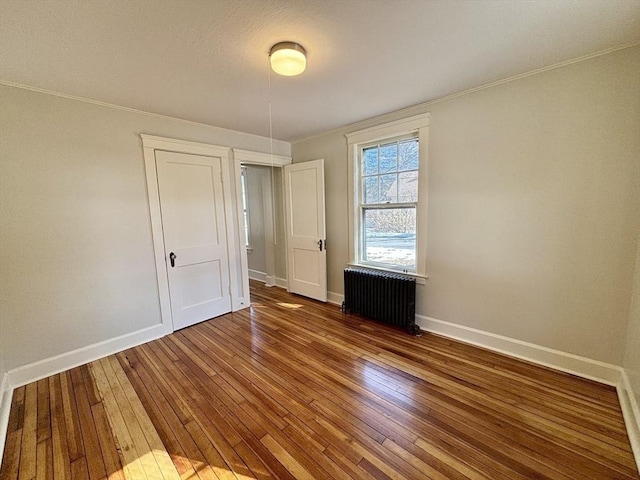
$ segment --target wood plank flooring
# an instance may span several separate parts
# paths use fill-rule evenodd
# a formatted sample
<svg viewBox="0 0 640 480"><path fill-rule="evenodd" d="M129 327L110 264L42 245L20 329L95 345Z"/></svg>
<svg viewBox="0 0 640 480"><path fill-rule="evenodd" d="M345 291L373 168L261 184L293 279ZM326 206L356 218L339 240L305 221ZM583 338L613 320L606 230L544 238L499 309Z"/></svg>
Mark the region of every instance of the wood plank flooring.
<svg viewBox="0 0 640 480"><path fill-rule="evenodd" d="M205 322L154 341L14 390L0 480L61 479L396 479L479 479L502 480L533 479L639 479L622 417L615 389L430 334L417 337L339 311L334 307L252 283L252 308Z"/></svg>

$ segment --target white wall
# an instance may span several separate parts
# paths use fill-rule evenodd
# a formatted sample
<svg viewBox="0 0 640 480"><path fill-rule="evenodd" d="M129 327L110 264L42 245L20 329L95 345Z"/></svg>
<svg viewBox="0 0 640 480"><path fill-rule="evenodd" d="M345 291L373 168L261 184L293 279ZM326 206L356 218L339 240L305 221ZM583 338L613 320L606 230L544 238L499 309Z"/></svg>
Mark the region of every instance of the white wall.
<svg viewBox="0 0 640 480"><path fill-rule="evenodd" d="M342 294L342 270L348 260L347 241L347 154L345 133L410 115L431 112L428 197L427 286L418 287L418 314L617 365L623 361L638 235L640 134L640 47L633 47L407 111L381 117L293 144L294 163L324 157L326 172L329 290Z"/></svg>
<svg viewBox="0 0 640 480"><path fill-rule="evenodd" d="M0 318L1 346L7 370L158 324L160 316L140 133L145 133L269 153L269 139L156 116L97 105L6 86L0 86ZM289 143L274 141L274 154L290 155Z"/></svg>

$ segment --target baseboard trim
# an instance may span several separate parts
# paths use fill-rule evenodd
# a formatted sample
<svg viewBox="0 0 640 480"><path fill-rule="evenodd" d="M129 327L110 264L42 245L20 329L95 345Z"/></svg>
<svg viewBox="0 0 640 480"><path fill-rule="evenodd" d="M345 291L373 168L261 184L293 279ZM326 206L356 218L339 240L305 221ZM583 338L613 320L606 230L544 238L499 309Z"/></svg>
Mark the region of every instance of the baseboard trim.
<svg viewBox="0 0 640 480"><path fill-rule="evenodd" d="M266 282L267 278L267 276L265 272L257 271L259 270L248 269L248 274L249 278L255 280L263 282Z"/></svg>
<svg viewBox="0 0 640 480"><path fill-rule="evenodd" d="M438 334L531 362L612 386L617 386L621 378L621 367L542 346L456 324L416 314L416 322L423 330Z"/></svg>
<svg viewBox="0 0 640 480"><path fill-rule="evenodd" d="M12 390L17 387L33 382L107 356L144 343L163 337L166 333L163 324L158 324L151 327L117 337L45 359L8 371L8 384Z"/></svg>
<svg viewBox="0 0 640 480"><path fill-rule="evenodd" d="M626 372L623 368L621 375L621 380L617 387L617 390L622 412L630 442L635 457L636 465L640 473L640 410L628 377Z"/></svg>
<svg viewBox="0 0 640 480"><path fill-rule="evenodd" d="M328 303L336 304L337 305L341 305L344 300L344 296L345 295L334 292L328 291L327 294L327 299Z"/></svg>
<svg viewBox="0 0 640 480"><path fill-rule="evenodd" d="M266 275L265 278L265 284L267 287L271 287L276 285L276 277L273 275Z"/></svg>
<svg viewBox="0 0 640 480"><path fill-rule="evenodd" d="M12 396L12 391L9 387L8 381L9 377L7 372L2 374L2 379L0 383L0 466L2 462L7 433Z"/></svg>
<svg viewBox="0 0 640 480"><path fill-rule="evenodd" d="M275 286L288 290L288 283L287 279L278 277L276 277L275 282Z"/></svg>

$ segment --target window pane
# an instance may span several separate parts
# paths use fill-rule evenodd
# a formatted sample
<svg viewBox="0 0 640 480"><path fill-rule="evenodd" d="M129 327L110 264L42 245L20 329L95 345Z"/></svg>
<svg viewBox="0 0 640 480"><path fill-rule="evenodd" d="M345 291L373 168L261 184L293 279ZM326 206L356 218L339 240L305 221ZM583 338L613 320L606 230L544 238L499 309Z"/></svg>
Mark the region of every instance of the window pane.
<svg viewBox="0 0 640 480"><path fill-rule="evenodd" d="M380 181L380 195L379 202L382 203L388 202L393 203L397 202L397 174L390 174L386 175L379 175Z"/></svg>
<svg viewBox="0 0 640 480"><path fill-rule="evenodd" d="M384 264L391 267L398 266L409 269L415 269L416 249L416 208L394 208L392 209L363 209L364 234L363 243L363 256L362 260Z"/></svg>
<svg viewBox="0 0 640 480"><path fill-rule="evenodd" d="M410 170L417 170L419 165L418 144L418 139L410 139L399 143L399 150L398 169L399 171Z"/></svg>
<svg viewBox="0 0 640 480"><path fill-rule="evenodd" d="M249 216L248 207L247 188L246 186L247 178L247 172L245 167L242 167L241 172L241 191L243 211L244 229L245 245L248 247L250 243Z"/></svg>
<svg viewBox="0 0 640 480"><path fill-rule="evenodd" d="M397 167L398 147L396 142L392 144L382 145L380 148L380 173L394 172L397 171Z"/></svg>
<svg viewBox="0 0 640 480"><path fill-rule="evenodd" d="M402 172L398 174L398 193L399 191L398 200L400 202L418 202L418 171L412 171L410 172Z"/></svg>
<svg viewBox="0 0 640 480"><path fill-rule="evenodd" d="M377 145L376 147L368 148L363 150L363 175L370 175L378 173L378 150Z"/></svg>
<svg viewBox="0 0 640 480"><path fill-rule="evenodd" d="M378 176L371 177L365 177L363 180L363 203L368 204L374 203L378 203Z"/></svg>
<svg viewBox="0 0 640 480"><path fill-rule="evenodd" d="M244 230L245 242L245 246L249 246L250 244L249 229L248 222L247 213L248 212L244 211Z"/></svg>
<svg viewBox="0 0 640 480"><path fill-rule="evenodd" d="M243 209L245 210L247 209L247 205L246 182L246 173L243 171L241 175L241 189Z"/></svg>

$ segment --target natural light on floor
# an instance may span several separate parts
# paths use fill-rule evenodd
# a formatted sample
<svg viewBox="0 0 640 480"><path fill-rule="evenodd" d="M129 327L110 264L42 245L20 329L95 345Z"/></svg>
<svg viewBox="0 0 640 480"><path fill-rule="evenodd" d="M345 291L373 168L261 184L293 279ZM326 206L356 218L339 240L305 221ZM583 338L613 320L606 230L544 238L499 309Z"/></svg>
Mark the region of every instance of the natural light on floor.
<svg viewBox="0 0 640 480"><path fill-rule="evenodd" d="M203 478L208 476L206 470L211 469L215 475L215 478L231 478L239 480L256 480L256 477L243 475L237 472L235 472L226 467L222 467L214 465L210 465L196 460L176 455L173 458L175 464L193 465L193 472L184 474L181 476L182 480L200 479L202 474Z"/></svg>
<svg viewBox="0 0 640 480"><path fill-rule="evenodd" d="M285 308L292 309L296 310L295 309L301 308L304 306L300 304L285 303L281 302L282 303L277 303L277 305Z"/></svg>

